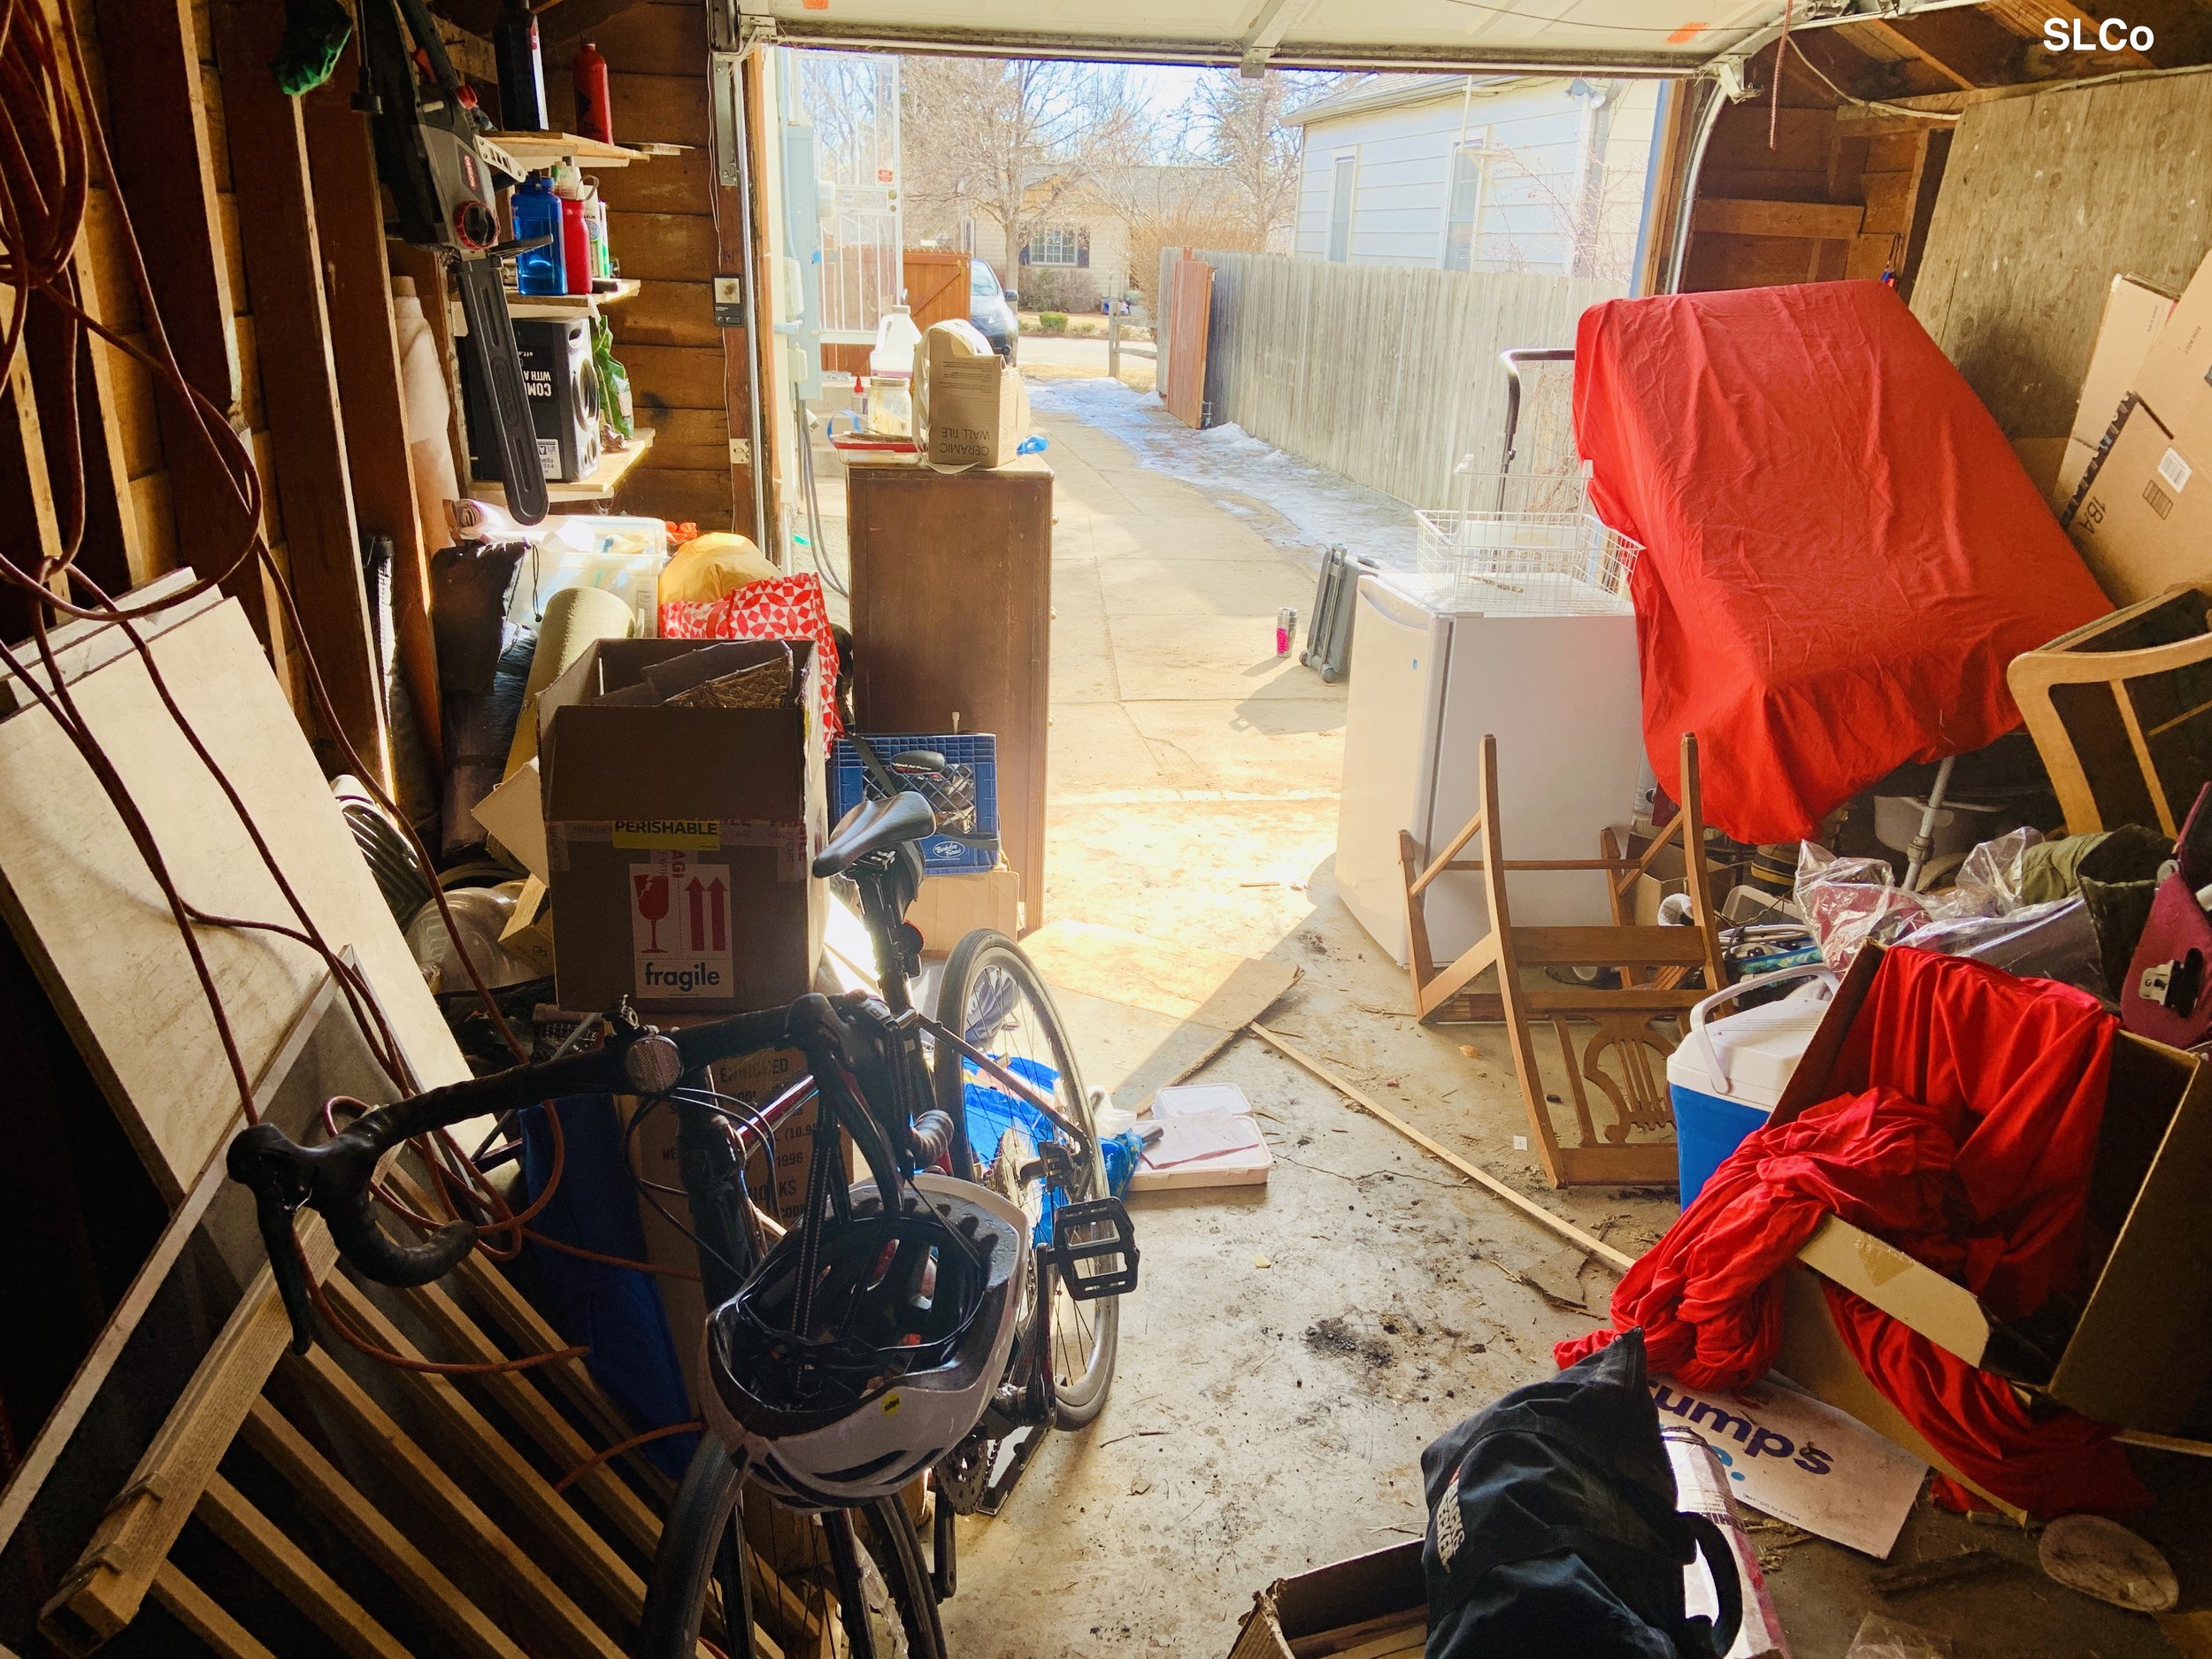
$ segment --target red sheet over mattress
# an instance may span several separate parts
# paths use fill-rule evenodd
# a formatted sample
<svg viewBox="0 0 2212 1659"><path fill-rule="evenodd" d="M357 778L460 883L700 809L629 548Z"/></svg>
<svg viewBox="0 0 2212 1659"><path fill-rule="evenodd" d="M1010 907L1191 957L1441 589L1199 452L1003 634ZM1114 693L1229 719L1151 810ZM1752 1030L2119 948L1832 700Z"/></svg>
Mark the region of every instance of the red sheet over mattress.
<svg viewBox="0 0 2212 1659"><path fill-rule="evenodd" d="M1705 818L1742 841L1805 839L1827 812L1898 765L1977 749L2019 723L2003 677L2010 658L2111 609L1984 406L1892 289L1857 280L1610 302L1585 311L1578 331L1574 426L1601 517L1645 546L1633 574L1647 752L1663 787L1675 788L1680 734L1698 733Z"/></svg>

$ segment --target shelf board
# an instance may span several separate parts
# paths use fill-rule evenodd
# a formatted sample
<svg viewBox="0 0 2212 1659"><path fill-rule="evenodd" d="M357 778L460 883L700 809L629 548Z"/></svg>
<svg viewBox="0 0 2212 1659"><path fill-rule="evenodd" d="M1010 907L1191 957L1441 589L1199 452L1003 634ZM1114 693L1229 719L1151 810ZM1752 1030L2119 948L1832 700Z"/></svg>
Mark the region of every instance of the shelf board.
<svg viewBox="0 0 2212 1659"><path fill-rule="evenodd" d="M610 144L579 135L561 133L495 132L483 135L493 144L527 168L549 168L563 161L603 167L622 166L649 159L655 150Z"/></svg>
<svg viewBox="0 0 2212 1659"><path fill-rule="evenodd" d="M553 505L602 501L613 495L626 477L652 445L656 434L653 429L640 428L626 450L603 454L598 466L587 478L572 482L548 482L548 498ZM475 480L470 486L471 493L478 498L504 503L504 488L495 480Z"/></svg>
<svg viewBox="0 0 2212 1659"><path fill-rule="evenodd" d="M639 292L641 284L633 279L617 279L618 286L612 290L585 295L565 296L524 296L512 289L507 291L508 310L513 319L560 320L598 314L604 307L628 300Z"/></svg>

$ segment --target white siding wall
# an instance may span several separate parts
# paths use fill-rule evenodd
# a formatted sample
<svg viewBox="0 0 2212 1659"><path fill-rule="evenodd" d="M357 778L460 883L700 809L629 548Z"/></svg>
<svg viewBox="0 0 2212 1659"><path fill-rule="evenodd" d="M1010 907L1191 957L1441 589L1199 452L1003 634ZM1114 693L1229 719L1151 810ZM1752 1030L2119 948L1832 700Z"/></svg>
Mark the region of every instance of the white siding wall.
<svg viewBox="0 0 2212 1659"><path fill-rule="evenodd" d="M1567 270L1576 217L1592 211L1611 261L1624 273L1639 223L1657 96L1657 82L1614 83L1605 152L1605 176L1594 201L1585 200L1579 179L1587 103L1571 96L1565 79L1518 82L1318 121L1304 127L1303 164L1295 251L1303 257L1327 257L1333 169L1340 156L1357 158L1350 262L1436 267L1445 265L1453 151L1463 142L1488 150L1473 269L1560 273Z"/></svg>

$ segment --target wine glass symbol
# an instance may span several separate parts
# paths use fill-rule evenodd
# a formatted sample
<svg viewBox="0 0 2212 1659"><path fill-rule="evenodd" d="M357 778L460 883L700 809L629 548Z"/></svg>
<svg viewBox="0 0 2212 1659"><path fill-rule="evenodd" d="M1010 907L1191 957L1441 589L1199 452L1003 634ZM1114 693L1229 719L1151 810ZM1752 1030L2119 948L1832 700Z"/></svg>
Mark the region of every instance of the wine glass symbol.
<svg viewBox="0 0 2212 1659"><path fill-rule="evenodd" d="M665 873L638 872L633 876L640 913L648 922L651 932L647 954L664 954L664 949L657 944L657 923L668 914L670 900L670 881Z"/></svg>

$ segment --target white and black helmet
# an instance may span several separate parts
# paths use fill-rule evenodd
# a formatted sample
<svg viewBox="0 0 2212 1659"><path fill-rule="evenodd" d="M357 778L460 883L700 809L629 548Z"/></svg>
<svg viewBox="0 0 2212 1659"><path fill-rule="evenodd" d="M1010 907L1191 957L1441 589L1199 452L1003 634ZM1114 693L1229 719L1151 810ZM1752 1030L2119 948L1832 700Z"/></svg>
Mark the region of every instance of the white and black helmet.
<svg viewBox="0 0 2212 1659"><path fill-rule="evenodd" d="M978 1425L1006 1367L1033 1263L1024 1211L997 1194L971 1183L926 1173L914 1176L896 1214L886 1215L872 1181L851 1188L851 1219L826 1225L810 1247L803 1229L776 1246L741 1292L708 1317L705 1419L735 1458L780 1502L802 1509L848 1507L895 1494L943 1457ZM798 1329L801 1286L813 1286L803 1330Z"/></svg>

